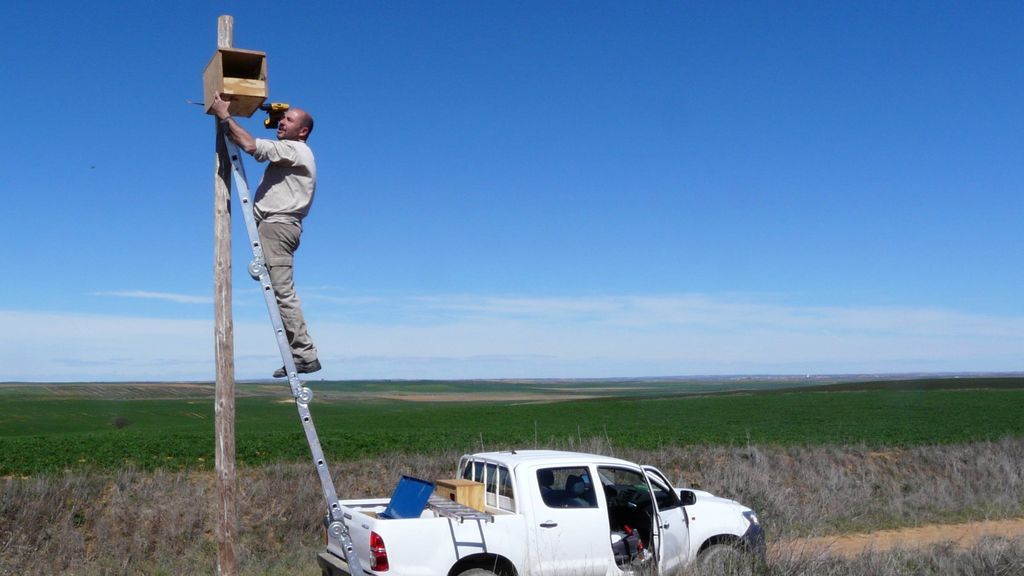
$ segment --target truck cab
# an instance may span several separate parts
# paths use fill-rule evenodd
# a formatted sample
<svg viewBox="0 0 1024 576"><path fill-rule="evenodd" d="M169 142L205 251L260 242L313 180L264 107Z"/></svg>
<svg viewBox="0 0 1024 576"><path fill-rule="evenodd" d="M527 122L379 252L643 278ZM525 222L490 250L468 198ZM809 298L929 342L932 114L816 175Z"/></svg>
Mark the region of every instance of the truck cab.
<svg viewBox="0 0 1024 576"><path fill-rule="evenodd" d="M662 573L671 572L690 558L688 521L682 498L659 470L612 458L564 452L523 451L514 453L489 453L463 457L460 463L461 478L484 483L487 504L511 510L514 503L523 503L517 508L533 529L527 532L532 565L544 573L587 574L615 574L656 565ZM517 497L517 491L525 492L524 497Z"/></svg>

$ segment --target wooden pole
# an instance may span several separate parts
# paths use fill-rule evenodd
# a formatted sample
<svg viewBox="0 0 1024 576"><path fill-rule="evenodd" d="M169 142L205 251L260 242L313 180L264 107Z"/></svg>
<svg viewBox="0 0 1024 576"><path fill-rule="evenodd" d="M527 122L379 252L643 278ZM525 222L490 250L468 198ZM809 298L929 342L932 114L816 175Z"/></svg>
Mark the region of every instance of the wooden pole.
<svg viewBox="0 0 1024 576"><path fill-rule="evenodd" d="M215 388L215 458L218 517L216 530L218 543L217 572L218 576L235 576L239 573L236 549L238 528L236 503L235 413L232 299L231 198L231 169L224 138L224 130L216 118L216 145L214 191L214 277L216 383ZM233 48L233 16L223 15L218 18L218 48Z"/></svg>

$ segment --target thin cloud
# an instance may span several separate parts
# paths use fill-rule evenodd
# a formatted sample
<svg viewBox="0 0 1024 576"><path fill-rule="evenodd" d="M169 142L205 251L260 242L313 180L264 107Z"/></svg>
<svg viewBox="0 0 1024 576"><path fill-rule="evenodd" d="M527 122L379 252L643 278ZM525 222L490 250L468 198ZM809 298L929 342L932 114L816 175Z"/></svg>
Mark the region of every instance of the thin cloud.
<svg viewBox="0 0 1024 576"><path fill-rule="evenodd" d="M1018 338L1024 331L1024 317L985 315L938 308L859 306L800 306L758 301L750 297L684 294L659 296L569 297L503 297L462 295L400 298L388 300L340 302L336 304L362 304L389 310L405 317L413 312L428 325L491 320L549 323L573 322L635 329L698 328L721 332L781 331L797 333L839 333L945 335L979 334Z"/></svg>
<svg viewBox="0 0 1024 576"><path fill-rule="evenodd" d="M95 292L93 295L125 298L158 300L176 303L189 304L212 304L212 297L206 296L197 296L164 292L142 291L137 290L133 291L113 291Z"/></svg>
<svg viewBox="0 0 1024 576"><path fill-rule="evenodd" d="M305 311L324 366L323 378L458 378L667 376L741 374L944 372L988 371L1009 372L1024 370L1024 317L974 314L956 310L904 307L814 307L785 305L752 297L683 294L650 296L547 297L472 296L316 299ZM0 324L21 328L0 334L0 380L46 381L123 379L192 380L213 378L213 319L196 320L0 310ZM265 312L243 317L237 309L234 326L236 375L242 379L266 377L281 361Z"/></svg>

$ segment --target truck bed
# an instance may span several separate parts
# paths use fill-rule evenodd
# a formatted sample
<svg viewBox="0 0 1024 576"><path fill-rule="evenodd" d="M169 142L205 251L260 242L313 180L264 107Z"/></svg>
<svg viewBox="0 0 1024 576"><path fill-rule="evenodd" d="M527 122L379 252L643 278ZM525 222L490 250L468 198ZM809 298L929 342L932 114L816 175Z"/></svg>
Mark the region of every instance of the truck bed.
<svg viewBox="0 0 1024 576"><path fill-rule="evenodd" d="M383 537L393 571L400 566L403 574L436 574L440 566L451 566L461 560L483 554L500 554L514 557L520 561L525 552L521 544L525 536L525 524L522 515L495 510L481 511L435 494L430 497L426 506L419 517L390 519L381 517L390 499L369 499L340 502L352 542L363 568L367 570L371 555L369 545L371 531ZM318 563L325 576L350 576L350 566L343 558L343 551L329 548L318 555Z"/></svg>

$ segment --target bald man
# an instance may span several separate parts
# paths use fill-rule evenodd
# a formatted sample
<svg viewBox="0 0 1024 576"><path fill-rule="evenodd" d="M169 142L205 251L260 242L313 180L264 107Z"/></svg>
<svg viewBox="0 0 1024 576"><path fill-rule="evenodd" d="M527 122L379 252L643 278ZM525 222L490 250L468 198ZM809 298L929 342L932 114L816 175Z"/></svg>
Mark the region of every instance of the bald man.
<svg viewBox="0 0 1024 576"><path fill-rule="evenodd" d="M316 189L316 167L313 153L306 142L313 129L313 119L309 113L297 108L289 108L278 123L277 140L256 139L229 115L229 102L217 93L210 111L219 119L230 139L256 160L268 164L254 197L253 210L266 262L296 369L300 373L312 373L321 369L316 349L308 333L298 296L295 291L293 277L293 255L299 246L303 219L308 214ZM288 376L283 366L272 374L276 379Z"/></svg>

